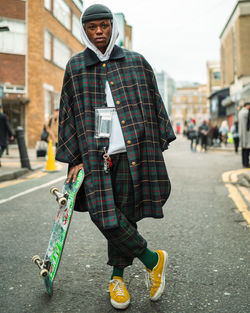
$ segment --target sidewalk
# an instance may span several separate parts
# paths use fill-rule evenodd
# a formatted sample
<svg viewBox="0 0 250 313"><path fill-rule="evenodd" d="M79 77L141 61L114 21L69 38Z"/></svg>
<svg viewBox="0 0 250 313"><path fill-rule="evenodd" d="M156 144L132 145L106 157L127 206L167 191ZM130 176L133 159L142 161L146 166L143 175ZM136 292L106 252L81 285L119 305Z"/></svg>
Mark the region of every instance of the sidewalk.
<svg viewBox="0 0 250 313"><path fill-rule="evenodd" d="M9 145L9 153L7 156L5 150L4 153L1 159L1 163L2 165L0 168L0 182L4 181L9 180L15 179L25 174L30 172L30 170L26 168L22 168L19 153L18 146L16 145ZM37 158L35 148L31 149L28 149L28 155L32 171L38 170L42 169L46 167L46 158L42 157Z"/></svg>
<svg viewBox="0 0 250 313"><path fill-rule="evenodd" d="M230 152L235 153L234 145L233 144L229 144L229 143L225 146L226 145L216 146L208 146L208 151L215 151L226 152ZM241 153L241 148L239 147L238 153Z"/></svg>

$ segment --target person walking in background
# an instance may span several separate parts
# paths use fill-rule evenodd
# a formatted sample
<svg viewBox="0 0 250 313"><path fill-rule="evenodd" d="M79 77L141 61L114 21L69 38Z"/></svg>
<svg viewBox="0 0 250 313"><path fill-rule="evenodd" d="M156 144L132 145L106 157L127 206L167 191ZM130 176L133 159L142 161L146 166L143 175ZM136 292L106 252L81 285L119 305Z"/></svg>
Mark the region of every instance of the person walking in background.
<svg viewBox="0 0 250 313"><path fill-rule="evenodd" d="M190 145L191 151L195 151L196 152L198 141L198 128L197 128L195 119L192 119L190 124L188 126L188 138L191 142Z"/></svg>
<svg viewBox="0 0 250 313"><path fill-rule="evenodd" d="M209 127L207 122L205 119L202 124L199 128L199 134L201 141L201 150L205 152L206 150L207 152L207 136L209 131Z"/></svg>
<svg viewBox="0 0 250 313"><path fill-rule="evenodd" d="M58 133L59 115L59 109L56 109L53 114L50 118L46 126L46 129L48 133L48 137L47 141L52 140L53 144L56 146L57 146L58 138Z"/></svg>
<svg viewBox="0 0 250 313"><path fill-rule="evenodd" d="M219 130L218 126L216 124L213 131L212 140L212 144L215 146L220 146Z"/></svg>
<svg viewBox="0 0 250 313"><path fill-rule="evenodd" d="M1 159L2 155L8 144L8 139L12 141L13 139L14 141L14 137L10 127L8 119L6 114L3 113L3 109L1 105L0 108L0 168L1 166Z"/></svg>
<svg viewBox="0 0 250 313"><path fill-rule="evenodd" d="M250 102L246 102L239 112L238 117L239 125L239 129L240 143L242 150L242 163L243 167L249 168L249 164L250 144Z"/></svg>
<svg viewBox="0 0 250 313"><path fill-rule="evenodd" d="M235 153L238 153L239 141L240 140L239 135L239 125L238 120L235 120L234 123L231 128L232 138L233 136L233 141L234 145Z"/></svg>
<svg viewBox="0 0 250 313"><path fill-rule="evenodd" d="M188 137L188 121L184 121L183 131L183 135L184 137Z"/></svg>
<svg viewBox="0 0 250 313"><path fill-rule="evenodd" d="M227 145L228 131L229 131L228 124L227 120L224 120L222 123L220 129L219 127L219 132L221 140L221 141L224 145L225 146Z"/></svg>
<svg viewBox="0 0 250 313"><path fill-rule="evenodd" d="M164 291L167 260L167 252L163 250L151 250L145 238L143 238L137 229L137 222L146 217L163 218L162 208L170 193L170 182L168 177L162 152L169 148L169 144L176 138L159 92L153 70L143 56L115 45L118 34L118 27L112 12L105 6L97 4L87 8L81 16L81 35L84 43L87 48L70 59L66 67L60 105L58 144L56 156L57 160L69 164L67 183L75 181L79 170L83 169L85 174L84 182L77 195L75 209L81 211L88 211L92 220L106 238L108 245L108 263L113 269L109 283L110 303L117 309L126 309L130 302L130 296L123 278L124 269L132 264L134 258L138 258L146 268L150 290L149 298L153 301L158 300ZM164 244L159 240L159 245Z"/></svg>

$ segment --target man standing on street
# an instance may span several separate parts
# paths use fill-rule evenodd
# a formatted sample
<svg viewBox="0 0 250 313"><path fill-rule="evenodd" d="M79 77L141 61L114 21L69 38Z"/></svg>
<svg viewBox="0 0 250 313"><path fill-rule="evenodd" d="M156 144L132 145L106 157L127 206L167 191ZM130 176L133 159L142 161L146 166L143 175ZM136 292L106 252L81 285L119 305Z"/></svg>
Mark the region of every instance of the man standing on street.
<svg viewBox="0 0 250 313"><path fill-rule="evenodd" d="M115 45L118 34L117 24L111 11L105 6L96 4L87 8L81 17L81 35L87 49L72 57L66 67L60 105L58 146L55 159L69 164L67 182L74 181L80 169L84 169L85 176L83 185L78 194L75 209L79 211L88 211L92 220L108 241L108 263L113 269L109 286L111 304L117 309L126 309L131 300L123 278L124 268L130 265L136 257L146 266L150 288L150 300L157 301L163 292L165 284L165 272L167 261L167 253L162 250L150 250L145 239L138 232L136 222L146 217L163 218L162 207L169 197L170 185L162 153L175 138L167 113L159 93L152 69L145 59L140 54L123 49Z"/></svg>
<svg viewBox="0 0 250 313"><path fill-rule="evenodd" d="M14 139L8 120L7 115L3 113L1 104L0 106L0 168L1 166L1 158L3 153L6 148L8 143L8 139L13 140L15 140Z"/></svg>
<svg viewBox="0 0 250 313"><path fill-rule="evenodd" d="M250 144L250 104L248 101L239 112L238 118L239 122L239 127L240 143L242 150L242 163L243 167L249 168L249 164Z"/></svg>

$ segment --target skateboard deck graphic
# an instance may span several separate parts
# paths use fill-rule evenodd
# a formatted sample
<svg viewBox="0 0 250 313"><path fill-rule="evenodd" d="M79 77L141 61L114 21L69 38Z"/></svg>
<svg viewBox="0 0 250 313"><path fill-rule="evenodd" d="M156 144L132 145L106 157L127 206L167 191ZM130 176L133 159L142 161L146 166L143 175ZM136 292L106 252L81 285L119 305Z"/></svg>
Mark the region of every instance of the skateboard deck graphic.
<svg viewBox="0 0 250 313"><path fill-rule="evenodd" d="M47 250L45 256L42 261L39 256L34 256L33 261L40 269L40 276L44 278L45 287L49 295L52 295L53 290L52 288L53 284L60 262L63 250L72 216L74 208L76 196L79 189L84 179L84 171L80 170L74 183L64 184L62 191L62 193L59 193L58 189L54 187L51 188L51 193L57 197L57 201L59 205L53 225L52 231Z"/></svg>

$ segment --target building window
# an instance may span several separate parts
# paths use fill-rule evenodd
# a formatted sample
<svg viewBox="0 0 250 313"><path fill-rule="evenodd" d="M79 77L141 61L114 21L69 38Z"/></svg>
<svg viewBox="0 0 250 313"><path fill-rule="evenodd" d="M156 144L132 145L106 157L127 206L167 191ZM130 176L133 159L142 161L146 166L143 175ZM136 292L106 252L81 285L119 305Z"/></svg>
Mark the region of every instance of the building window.
<svg viewBox="0 0 250 313"><path fill-rule="evenodd" d="M48 60L51 60L51 45L52 37L50 33L46 30L45 29L44 38L44 58Z"/></svg>
<svg viewBox="0 0 250 313"><path fill-rule="evenodd" d="M82 13L83 7L83 0L73 0L74 3L78 8Z"/></svg>
<svg viewBox="0 0 250 313"><path fill-rule="evenodd" d="M199 95L198 98L198 103L203 103L203 97Z"/></svg>
<svg viewBox="0 0 250 313"><path fill-rule="evenodd" d="M44 7L50 11L51 9L51 0L44 0Z"/></svg>
<svg viewBox="0 0 250 313"><path fill-rule="evenodd" d="M218 71L216 72L215 73L214 71L213 76L215 80L220 80L220 72Z"/></svg>
<svg viewBox="0 0 250 313"><path fill-rule="evenodd" d="M43 91L45 92L44 97L44 120L47 121L48 121L49 118L51 114L51 91L50 91L46 89Z"/></svg>
<svg viewBox="0 0 250 313"><path fill-rule="evenodd" d="M59 109L60 105L60 94L58 93L54 93L53 96L54 107L54 111L58 109Z"/></svg>
<svg viewBox="0 0 250 313"><path fill-rule="evenodd" d="M17 21L5 19L0 19L0 25L1 27L6 26L9 28L9 31L3 32L1 32L0 43L0 52L5 53L16 54L25 55L26 53L26 26L25 22L21 21Z"/></svg>
<svg viewBox="0 0 250 313"><path fill-rule="evenodd" d="M181 103L181 96L180 95L176 95L176 103Z"/></svg>
<svg viewBox="0 0 250 313"><path fill-rule="evenodd" d="M72 33L80 42L81 40L80 31L80 27L81 27L79 18L74 14L73 13L72 20Z"/></svg>
<svg viewBox="0 0 250 313"><path fill-rule="evenodd" d="M56 38L54 38L53 43L53 62L60 67L64 69L65 68L68 61L71 56L71 50L64 44L59 40Z"/></svg>
<svg viewBox="0 0 250 313"><path fill-rule="evenodd" d="M62 0L54 0L53 7L53 15L68 29L70 29L71 15L70 9L68 5Z"/></svg>

